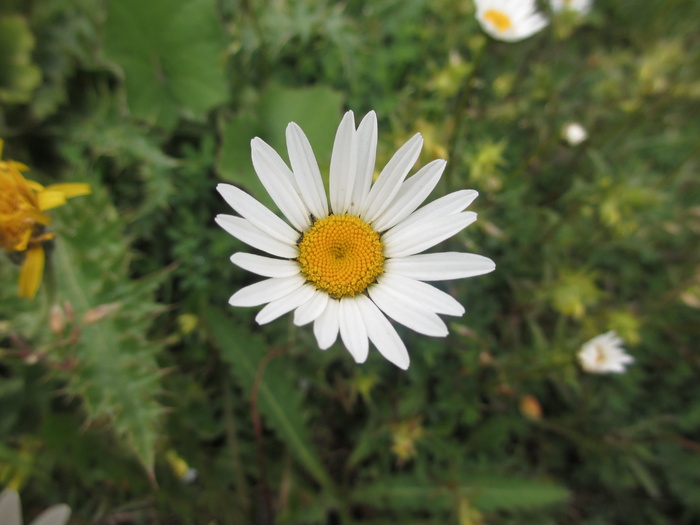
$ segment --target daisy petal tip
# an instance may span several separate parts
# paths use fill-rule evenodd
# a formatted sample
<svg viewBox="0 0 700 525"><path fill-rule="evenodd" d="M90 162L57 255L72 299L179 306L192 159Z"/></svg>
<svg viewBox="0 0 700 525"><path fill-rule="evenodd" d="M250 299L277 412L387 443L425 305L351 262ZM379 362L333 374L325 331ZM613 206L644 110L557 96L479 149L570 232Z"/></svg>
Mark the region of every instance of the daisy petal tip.
<svg viewBox="0 0 700 525"><path fill-rule="evenodd" d="M236 292L230 297L228 302L230 306L235 306L233 307L241 306L243 306L239 304L238 297L238 292Z"/></svg>
<svg viewBox="0 0 700 525"><path fill-rule="evenodd" d="M220 226L222 226L227 220L227 219L231 217L230 215L226 214L217 214L215 218L215 222Z"/></svg>
<svg viewBox="0 0 700 525"><path fill-rule="evenodd" d="M296 135L302 134L303 136L303 131L298 124L292 121L290 122L289 122L286 128L286 134L288 138L291 134L298 134Z"/></svg>
<svg viewBox="0 0 700 525"><path fill-rule="evenodd" d="M320 350L325 351L329 349L333 344L335 341L335 340L331 342L330 343L325 341L321 342L317 341L317 344Z"/></svg>
<svg viewBox="0 0 700 525"><path fill-rule="evenodd" d="M406 370L408 369L410 365L410 361L408 359L404 361L394 361L393 364L402 370Z"/></svg>
<svg viewBox="0 0 700 525"><path fill-rule="evenodd" d="M276 317L272 317L262 310L256 315L255 319L256 323L261 326L267 324L276 319Z"/></svg>
<svg viewBox="0 0 700 525"><path fill-rule="evenodd" d="M352 355L352 356L354 360L357 364L364 364L367 360L368 356L368 352L364 354L360 355Z"/></svg>

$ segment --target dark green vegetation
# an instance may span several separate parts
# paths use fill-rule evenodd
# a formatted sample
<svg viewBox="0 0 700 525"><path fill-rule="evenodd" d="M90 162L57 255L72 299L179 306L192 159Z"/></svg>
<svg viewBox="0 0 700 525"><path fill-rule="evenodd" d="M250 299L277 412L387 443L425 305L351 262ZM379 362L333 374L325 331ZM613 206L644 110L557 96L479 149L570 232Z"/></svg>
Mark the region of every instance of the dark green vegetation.
<svg viewBox="0 0 700 525"><path fill-rule="evenodd" d="M20 488L26 521L51 503L69 503L75 524L269 524L388 524L691 524L700 521L700 322L700 112L700 4L695 0L600 0L584 21L562 16L538 35L515 45L488 40L478 28L470 1L402 0L327 2L308 0L4 0L0 2L0 133L7 157L32 166L28 176L42 182L89 181L94 192L51 212L55 240L41 291L33 302L15 297L19 268L3 255L0 270L0 483ZM439 248L484 254L497 262L496 273L443 286L468 309L464 318L449 319L451 334L443 341L401 330L413 362L405 373L372 352L367 363L358 367L340 344L319 352L309 327L295 328L289 315L261 329L254 324L255 309L230 309L227 297L256 278L231 266L227 257L244 246L215 226L212 217L229 209L213 188L222 180L238 184L269 203L252 171L248 141L257 134L284 153L284 128L291 119L302 125L326 169L335 130L344 109L377 112L380 125L379 165L416 131L427 139L420 162L449 157L448 169L435 195L462 188L477 189L478 222ZM584 375L574 358L582 342L615 329L636 361L623 376ZM573 148L561 139L562 126L575 120L587 127L589 140ZM69 317L52 331L48 322L53 304ZM520 408L523 397L542 408L542 418ZM189 466L199 473L191 484L180 479Z"/></svg>

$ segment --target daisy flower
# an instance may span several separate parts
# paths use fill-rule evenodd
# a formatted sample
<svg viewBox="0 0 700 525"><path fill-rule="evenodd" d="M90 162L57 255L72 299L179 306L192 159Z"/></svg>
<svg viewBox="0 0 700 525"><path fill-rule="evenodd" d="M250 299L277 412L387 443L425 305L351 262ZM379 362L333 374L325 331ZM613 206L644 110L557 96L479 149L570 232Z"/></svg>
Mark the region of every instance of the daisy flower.
<svg viewBox="0 0 700 525"><path fill-rule="evenodd" d="M459 252L421 253L464 229L476 220L476 213L463 211L478 196L475 190L458 190L419 208L438 182L447 162L435 159L406 180L408 173L418 158L424 139L417 133L397 151L373 183L377 141L376 113L370 112L355 129L354 114L349 110L339 125L331 156L328 199L319 168L307 137L296 123L288 124L286 137L291 169L270 146L259 138L252 139L252 159L257 175L288 223L245 192L232 185L220 184L217 189L239 216L219 215L215 221L235 238L274 257L239 252L230 257L234 265L268 278L239 290L229 299L232 306L248 307L265 305L255 318L262 325L294 310L294 323L299 326L314 322L313 332L321 349L328 349L339 337L358 364L367 359L370 340L382 355L403 370L409 367L408 351L388 317L426 336L445 337L449 330L438 314L461 316L465 310L454 298L426 282L470 277L494 271L494 262L483 256Z"/></svg>
<svg viewBox="0 0 700 525"><path fill-rule="evenodd" d="M21 504L19 495L14 489L6 488L0 495L0 523L7 525L20 525L23 523L22 518ZM71 514L71 510L69 506L65 504L59 504L51 507L42 512L39 516L30 523L30 525L65 525L68 521Z"/></svg>
<svg viewBox="0 0 700 525"><path fill-rule="evenodd" d="M583 15L587 14L590 12L592 5L592 0L550 0L551 9L555 12L570 11L579 13Z"/></svg>
<svg viewBox="0 0 700 525"><path fill-rule="evenodd" d="M474 0L476 7L476 17L484 31L495 39L508 42L516 42L529 37L543 29L548 23L546 18L538 12L535 0Z"/></svg>
<svg viewBox="0 0 700 525"><path fill-rule="evenodd" d="M604 334L597 336L583 345L578 354L578 359L584 371L591 373L622 373L626 371L625 366L634 362L634 358L627 354L622 347L622 341L613 330Z"/></svg>

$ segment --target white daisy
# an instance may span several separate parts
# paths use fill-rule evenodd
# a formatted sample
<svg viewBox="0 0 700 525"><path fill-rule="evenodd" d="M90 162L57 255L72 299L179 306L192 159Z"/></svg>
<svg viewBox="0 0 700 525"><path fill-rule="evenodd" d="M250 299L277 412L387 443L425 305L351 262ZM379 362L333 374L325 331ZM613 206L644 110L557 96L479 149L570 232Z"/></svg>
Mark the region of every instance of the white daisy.
<svg viewBox="0 0 700 525"><path fill-rule="evenodd" d="M22 518L21 504L19 495L14 489L6 488L0 495L0 522L4 525L20 525L23 523ZM68 521L71 514L71 510L69 506L65 504L58 504L49 508L44 511L29 524L32 525L65 525Z"/></svg>
<svg viewBox="0 0 700 525"><path fill-rule="evenodd" d="M554 12L569 11L576 12L584 15L589 13L591 9L593 1L591 0L550 0L551 7Z"/></svg>
<svg viewBox="0 0 700 525"><path fill-rule="evenodd" d="M597 336L583 345L578 354L578 359L584 371L592 373L621 373L625 372L625 366L634 362L634 358L627 354L622 347L622 339L618 337L613 330L604 334Z"/></svg>
<svg viewBox="0 0 700 525"><path fill-rule="evenodd" d="M474 0L476 7L476 17L484 31L495 39L510 42L516 42L529 37L538 32L548 24L548 20L538 11L535 0Z"/></svg>
<svg viewBox="0 0 700 525"><path fill-rule="evenodd" d="M406 180L409 171L417 160L424 140L418 133L397 151L372 185L377 143L377 122L375 113L370 111L356 130L352 111L348 111L339 125L331 155L329 199L311 145L299 126L290 122L285 132L291 169L270 146L259 138L252 139L252 161L259 178L289 224L245 192L232 185L219 184L218 191L240 216L218 215L215 221L235 238L275 257L236 252L230 260L242 268L268 278L238 291L228 301L234 306L265 306L255 318L262 325L294 310L294 323L299 326L313 322L315 336L321 350L331 347L340 332L341 340L358 363L366 361L370 340L384 357L404 370L410 365L406 347L387 317L427 336L445 337L449 330L438 314L461 316L465 310L454 298L424 281L465 278L494 271L495 264L481 255L453 252L419 254L460 231L476 220L476 213L462 211L478 196L475 190L456 191L417 209L438 183L447 162L435 159Z"/></svg>

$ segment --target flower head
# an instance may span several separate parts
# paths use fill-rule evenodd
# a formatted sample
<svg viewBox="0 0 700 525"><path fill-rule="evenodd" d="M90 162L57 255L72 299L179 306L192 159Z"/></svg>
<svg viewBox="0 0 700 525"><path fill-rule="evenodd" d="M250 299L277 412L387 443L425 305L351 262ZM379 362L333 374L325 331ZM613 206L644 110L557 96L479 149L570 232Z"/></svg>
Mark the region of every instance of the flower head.
<svg viewBox="0 0 700 525"><path fill-rule="evenodd" d="M537 11L536 0L474 0L476 7L476 17L484 31L497 40L509 42L516 42L529 37L543 29L548 23L547 19Z"/></svg>
<svg viewBox="0 0 700 525"><path fill-rule="evenodd" d="M38 183L24 178L22 172L27 171L28 167L12 160L0 161L0 247L12 257L22 261L22 270L20 276L19 294L23 297L34 297L42 279L45 257L42 243L53 238L55 234L45 231L51 220L43 211L65 204L67 198L90 193L89 185L76 183L56 184L45 187ZM2 152L3 142L0 138L0 156Z"/></svg>
<svg viewBox="0 0 700 525"><path fill-rule="evenodd" d="M375 112L370 112L356 129L353 112L347 112L338 127L331 158L328 199L313 151L303 131L293 122L285 130L291 170L274 150L258 137L252 140L252 161L259 178L289 224L242 190L224 183L216 188L240 216L218 215L215 221L235 238L275 257L236 252L231 259L237 266L268 278L239 290L230 299L231 306L264 306L255 319L263 325L293 310L296 326L314 323L314 332L320 349L328 349L339 336L358 364L366 360L370 341L390 361L405 370L410 364L406 347L387 317L422 334L444 338L449 330L438 314L461 316L465 310L456 300L425 281L456 279L488 273L496 268L492 260L478 255L452 252L423 254L419 253L456 234L476 220L476 213L463 211L478 196L475 190L456 191L419 208L438 182L447 162L435 159L406 180L407 175L419 156L423 141L418 133L401 147L372 184L377 146L377 122Z"/></svg>
<svg viewBox="0 0 700 525"><path fill-rule="evenodd" d="M592 6L593 0L550 0L550 4L553 11L556 12L569 11L579 13L583 15L588 14L590 11Z"/></svg>
<svg viewBox="0 0 700 525"><path fill-rule="evenodd" d="M613 330L604 334L597 336L584 344L578 353L578 359L584 371L591 373L622 373L626 371L625 366L634 362L634 358L627 354L622 347L622 341Z"/></svg>

